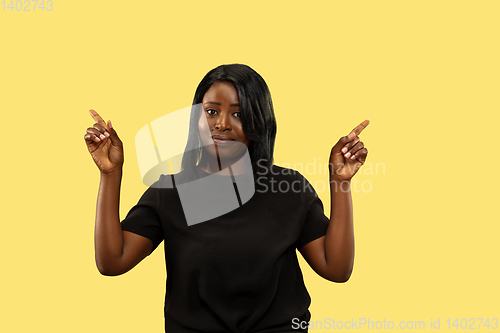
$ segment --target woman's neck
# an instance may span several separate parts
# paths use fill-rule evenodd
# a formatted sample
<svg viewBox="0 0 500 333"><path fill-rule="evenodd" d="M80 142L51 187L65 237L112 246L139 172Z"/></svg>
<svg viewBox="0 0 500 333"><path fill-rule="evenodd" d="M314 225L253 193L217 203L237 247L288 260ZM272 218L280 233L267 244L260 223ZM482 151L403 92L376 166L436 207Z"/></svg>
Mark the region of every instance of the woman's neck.
<svg viewBox="0 0 500 333"><path fill-rule="evenodd" d="M251 170L251 164L248 155L246 155L239 159L230 163L225 163L222 167L218 159L211 156L208 157L203 165L200 165L200 169L205 172L212 174L217 173L220 175L239 175L248 173L249 170Z"/></svg>

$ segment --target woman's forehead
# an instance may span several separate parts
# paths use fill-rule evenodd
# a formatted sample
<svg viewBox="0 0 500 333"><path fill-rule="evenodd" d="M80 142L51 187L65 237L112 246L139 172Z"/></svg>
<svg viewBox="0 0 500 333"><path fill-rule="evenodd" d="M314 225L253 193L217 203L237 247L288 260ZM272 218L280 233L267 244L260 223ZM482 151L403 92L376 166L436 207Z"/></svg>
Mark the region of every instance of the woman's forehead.
<svg viewBox="0 0 500 333"><path fill-rule="evenodd" d="M239 103L239 100L237 90L231 82L224 81L220 81L214 83L207 91L204 95L203 100L203 104L210 103L217 105L221 105L222 103L237 104Z"/></svg>

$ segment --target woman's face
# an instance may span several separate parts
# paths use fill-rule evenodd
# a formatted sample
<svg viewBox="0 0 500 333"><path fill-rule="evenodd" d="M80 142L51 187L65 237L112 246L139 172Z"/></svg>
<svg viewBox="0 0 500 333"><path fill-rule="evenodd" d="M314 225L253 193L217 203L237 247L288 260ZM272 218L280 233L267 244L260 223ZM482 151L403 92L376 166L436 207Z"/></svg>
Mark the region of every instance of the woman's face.
<svg viewBox="0 0 500 333"><path fill-rule="evenodd" d="M208 89L203 98L202 103L202 108L198 125L202 143L211 156L218 158L222 165L229 164L242 157L251 141L244 133L240 116L239 98L236 90L233 84L225 81L215 83Z"/></svg>

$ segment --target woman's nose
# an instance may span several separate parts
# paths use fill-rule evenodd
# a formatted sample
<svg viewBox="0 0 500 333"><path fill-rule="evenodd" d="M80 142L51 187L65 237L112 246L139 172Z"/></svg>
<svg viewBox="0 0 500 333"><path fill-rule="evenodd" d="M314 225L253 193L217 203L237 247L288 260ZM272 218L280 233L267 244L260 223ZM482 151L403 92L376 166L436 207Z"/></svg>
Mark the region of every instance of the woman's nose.
<svg viewBox="0 0 500 333"><path fill-rule="evenodd" d="M220 131L230 130L231 128L229 117L230 116L226 113L221 113L217 118L216 125L215 123L215 128L219 130Z"/></svg>

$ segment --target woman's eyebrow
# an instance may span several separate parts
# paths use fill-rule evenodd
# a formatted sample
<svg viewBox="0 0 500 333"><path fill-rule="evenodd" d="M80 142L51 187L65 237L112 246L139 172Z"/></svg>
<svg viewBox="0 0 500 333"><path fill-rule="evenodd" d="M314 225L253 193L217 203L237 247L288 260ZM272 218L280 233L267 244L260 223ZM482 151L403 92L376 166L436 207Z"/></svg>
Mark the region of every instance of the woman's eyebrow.
<svg viewBox="0 0 500 333"><path fill-rule="evenodd" d="M218 102L208 101L203 104L209 104L207 103L218 105L220 106L222 104ZM238 106L239 108L240 104L238 103L233 103L235 104L230 104L230 106Z"/></svg>

